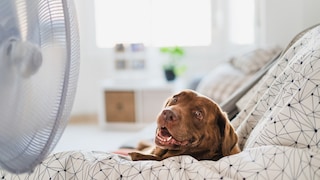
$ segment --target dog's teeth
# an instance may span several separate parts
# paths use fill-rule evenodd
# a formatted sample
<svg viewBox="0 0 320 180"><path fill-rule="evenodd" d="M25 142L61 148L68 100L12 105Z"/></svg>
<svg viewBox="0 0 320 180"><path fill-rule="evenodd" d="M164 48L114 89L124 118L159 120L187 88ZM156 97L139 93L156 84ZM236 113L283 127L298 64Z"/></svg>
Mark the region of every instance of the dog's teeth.
<svg viewBox="0 0 320 180"><path fill-rule="evenodd" d="M172 138L172 136L169 136L171 137L161 139L162 141L167 142L171 140Z"/></svg>

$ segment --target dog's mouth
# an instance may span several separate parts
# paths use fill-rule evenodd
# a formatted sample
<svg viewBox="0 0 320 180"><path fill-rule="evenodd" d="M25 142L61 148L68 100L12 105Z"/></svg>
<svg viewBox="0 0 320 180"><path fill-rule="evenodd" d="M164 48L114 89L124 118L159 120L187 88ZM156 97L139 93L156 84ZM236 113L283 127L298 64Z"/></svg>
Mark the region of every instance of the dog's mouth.
<svg viewBox="0 0 320 180"><path fill-rule="evenodd" d="M157 128L156 135L156 141L155 141L157 145L162 146L170 147L173 146L184 146L188 144L190 142L187 140L180 141L174 138L166 127L159 127L161 128Z"/></svg>

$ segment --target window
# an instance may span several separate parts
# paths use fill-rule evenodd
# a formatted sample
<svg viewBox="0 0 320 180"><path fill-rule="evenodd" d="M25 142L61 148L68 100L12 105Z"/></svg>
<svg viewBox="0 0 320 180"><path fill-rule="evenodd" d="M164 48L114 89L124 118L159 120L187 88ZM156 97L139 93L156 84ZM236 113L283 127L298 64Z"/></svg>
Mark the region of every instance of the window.
<svg viewBox="0 0 320 180"><path fill-rule="evenodd" d="M147 45L158 46L172 46L176 45L185 46L200 46L209 45L211 42L211 4L210 0L125 0L95 0L96 39L97 47L104 48L112 47L116 44L121 43L143 43Z"/></svg>
<svg viewBox="0 0 320 180"><path fill-rule="evenodd" d="M95 0L96 45L100 48L110 48L119 43L127 44L136 43L142 43L148 46L207 46L212 45L212 42L221 45L221 43L229 43L238 45L251 44L255 43L255 9L254 0ZM222 40L227 38L228 41Z"/></svg>

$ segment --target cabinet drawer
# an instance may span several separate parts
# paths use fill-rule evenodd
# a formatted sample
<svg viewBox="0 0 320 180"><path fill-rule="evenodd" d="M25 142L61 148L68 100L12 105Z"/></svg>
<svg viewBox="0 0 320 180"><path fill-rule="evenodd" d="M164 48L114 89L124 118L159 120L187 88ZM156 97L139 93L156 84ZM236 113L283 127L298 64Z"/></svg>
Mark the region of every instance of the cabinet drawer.
<svg viewBox="0 0 320 180"><path fill-rule="evenodd" d="M135 122L135 101L134 92L132 91L105 91L105 105L106 118L106 122Z"/></svg>

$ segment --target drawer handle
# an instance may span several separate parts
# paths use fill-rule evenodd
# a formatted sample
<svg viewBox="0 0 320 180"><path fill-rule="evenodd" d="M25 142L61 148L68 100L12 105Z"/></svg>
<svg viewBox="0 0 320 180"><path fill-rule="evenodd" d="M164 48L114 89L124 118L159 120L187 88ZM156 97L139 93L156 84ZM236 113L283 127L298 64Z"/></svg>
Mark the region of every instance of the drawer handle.
<svg viewBox="0 0 320 180"><path fill-rule="evenodd" d="M117 103L116 107L118 111L119 109L119 111L123 110L123 104L121 103Z"/></svg>

